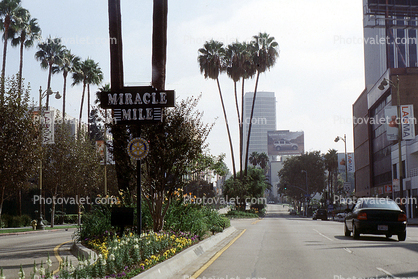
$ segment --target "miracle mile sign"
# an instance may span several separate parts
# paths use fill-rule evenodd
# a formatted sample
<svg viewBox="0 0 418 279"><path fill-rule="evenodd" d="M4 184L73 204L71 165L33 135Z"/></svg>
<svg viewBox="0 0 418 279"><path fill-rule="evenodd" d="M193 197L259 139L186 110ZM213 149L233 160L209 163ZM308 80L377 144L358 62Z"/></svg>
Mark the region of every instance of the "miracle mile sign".
<svg viewBox="0 0 418 279"><path fill-rule="evenodd" d="M114 118L117 124L149 124L162 121L162 107L175 107L175 95L174 90L157 91L153 86L142 86L140 87L124 87L121 91L101 92L100 97L101 107L107 109L113 109Z"/></svg>

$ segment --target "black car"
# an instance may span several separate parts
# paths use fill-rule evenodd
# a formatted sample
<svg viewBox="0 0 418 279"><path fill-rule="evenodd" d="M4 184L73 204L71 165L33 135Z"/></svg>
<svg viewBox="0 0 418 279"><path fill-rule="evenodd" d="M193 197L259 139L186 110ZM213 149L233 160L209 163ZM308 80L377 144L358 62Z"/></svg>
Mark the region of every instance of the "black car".
<svg viewBox="0 0 418 279"><path fill-rule="evenodd" d="M397 204L392 200L384 198L359 198L351 211L346 215L344 222L344 228L345 236L350 236L352 232L354 239L358 239L361 234L371 234L384 235L389 238L393 235L397 235L400 242L401 241L405 241L406 237L406 233L407 217L403 210L401 210Z"/></svg>
<svg viewBox="0 0 418 279"><path fill-rule="evenodd" d="M325 209L318 209L318 211L317 209L313 215L313 220L321 219L322 220L327 220L327 210Z"/></svg>

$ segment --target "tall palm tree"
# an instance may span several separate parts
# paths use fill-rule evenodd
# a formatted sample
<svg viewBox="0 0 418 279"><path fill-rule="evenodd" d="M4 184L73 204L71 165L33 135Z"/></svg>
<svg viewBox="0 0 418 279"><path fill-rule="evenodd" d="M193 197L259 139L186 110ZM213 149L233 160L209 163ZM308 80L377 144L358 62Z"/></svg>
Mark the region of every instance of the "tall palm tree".
<svg viewBox="0 0 418 279"><path fill-rule="evenodd" d="M25 16L21 18L21 21L13 27L14 31L14 36L12 39L12 46L20 46L20 55L19 74L18 78L19 86L20 91L22 84L23 60L23 52L24 48L29 48L33 47L35 41L40 39L41 33L41 29L39 26L36 18L31 18L30 14L28 11Z"/></svg>
<svg viewBox="0 0 418 279"><path fill-rule="evenodd" d="M6 61L7 45L9 37L9 28L18 22L19 22L21 17L25 15L27 11L21 7L21 0L2 0L0 3L0 26L3 33L4 46L3 47L3 56L1 78L1 89L0 87L1 92L0 105L3 105L4 101L4 87L5 75Z"/></svg>
<svg viewBox="0 0 418 279"><path fill-rule="evenodd" d="M234 90L239 129L240 139L239 137L240 151L240 178L242 178L243 172L243 135L244 113L243 101L244 99L244 83L245 79L252 77L256 72L251 59L251 53L248 43L243 43L236 42L227 46L225 59L226 61L226 70L228 75L234 82ZM242 78L241 103L241 113L239 109L237 89L237 82Z"/></svg>
<svg viewBox="0 0 418 279"><path fill-rule="evenodd" d="M328 171L328 185L330 186L329 191L331 196L333 195L334 177L337 172L338 168L338 157L337 150L333 149L329 149L327 153L324 155L324 159L325 167Z"/></svg>
<svg viewBox="0 0 418 279"><path fill-rule="evenodd" d="M36 60L41 62L41 69L48 69L48 76L47 89L49 89L51 82L52 74L57 72L52 68L58 66L61 62L62 57L65 46L61 44L61 38L55 38L53 39L49 36L47 40L38 44L39 49L35 54ZM49 106L49 96L47 93L46 107L48 110Z"/></svg>
<svg viewBox="0 0 418 279"><path fill-rule="evenodd" d="M65 121L65 115L66 111L65 107L66 103L66 97L67 79L68 73L76 72L75 71L75 66L78 65L81 60L81 58L71 53L71 51L67 49L64 49L61 58L60 63L56 69L58 71L63 73L63 78L64 82L63 87L63 109L62 113L63 121Z"/></svg>
<svg viewBox="0 0 418 279"><path fill-rule="evenodd" d="M254 94L252 104L251 113L249 121L248 133L246 150L245 169L245 175L247 175L248 157L249 146L251 133L252 123L256 98L258 83L260 74L273 67L279 54L277 49L278 45L274 37L270 37L268 33L259 33L259 35L253 36L252 44L254 48L253 62L256 68L257 73L256 78Z"/></svg>
<svg viewBox="0 0 418 279"><path fill-rule="evenodd" d="M88 117L90 117L90 92L89 88L90 84L98 85L102 82L103 78L103 74L100 67L98 63L93 60L89 58L82 62L75 64L73 76L72 75L73 81L72 86L82 83L83 85L83 90L82 94L80 111L79 120L79 124L78 131L81 131L81 126L82 112L84 101L86 86L88 90Z"/></svg>
<svg viewBox="0 0 418 279"><path fill-rule="evenodd" d="M200 68L200 72L203 73L205 78L210 78L216 80L217 84L222 107L230 146L234 179L236 179L235 159L234 157L233 146L229 126L221 89L219 81L219 74L225 70L224 63L225 50L223 47L223 43L213 40L205 42L204 47L199 49L198 61Z"/></svg>

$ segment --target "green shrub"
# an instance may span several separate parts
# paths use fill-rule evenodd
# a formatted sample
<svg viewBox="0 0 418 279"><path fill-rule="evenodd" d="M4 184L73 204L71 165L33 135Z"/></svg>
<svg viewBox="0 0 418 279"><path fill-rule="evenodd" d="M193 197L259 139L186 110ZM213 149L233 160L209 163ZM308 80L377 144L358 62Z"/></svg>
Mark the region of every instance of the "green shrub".
<svg viewBox="0 0 418 279"><path fill-rule="evenodd" d="M63 222L69 224L76 224L78 219L78 214L67 214L63 216Z"/></svg>
<svg viewBox="0 0 418 279"><path fill-rule="evenodd" d="M110 207L103 205L98 205L94 207L93 206L93 210L87 213L83 214L82 219L82 224L76 233L77 240L83 240L94 237L99 237L103 235L106 231L110 231L112 229L111 222L111 214Z"/></svg>
<svg viewBox="0 0 418 279"><path fill-rule="evenodd" d="M257 218L260 216L253 211L252 212L236 210L230 210L225 216L232 219L235 218Z"/></svg>
<svg viewBox="0 0 418 279"><path fill-rule="evenodd" d="M12 216L7 214L3 214L5 215L2 215L2 223L0 227L6 227L10 228L19 227L30 226L31 222L31 218L27 215L17 216Z"/></svg>

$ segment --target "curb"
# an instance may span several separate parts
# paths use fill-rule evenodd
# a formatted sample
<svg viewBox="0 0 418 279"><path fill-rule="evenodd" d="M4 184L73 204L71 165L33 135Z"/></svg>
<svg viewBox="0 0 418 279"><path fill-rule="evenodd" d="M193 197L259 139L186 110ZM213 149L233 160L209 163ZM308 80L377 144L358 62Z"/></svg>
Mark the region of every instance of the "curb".
<svg viewBox="0 0 418 279"><path fill-rule="evenodd" d="M81 244L74 241L70 249L70 251L77 259L80 257L86 259L87 259L91 262L89 263L92 264L96 261L98 257L96 253L93 250L89 249Z"/></svg>
<svg viewBox="0 0 418 279"><path fill-rule="evenodd" d="M170 279L175 274L187 267L206 252L218 244L237 230L235 227L229 227L222 232L210 237L210 238L204 240L197 244L190 247L171 258L161 263L160 263L146 271L141 273L134 277L131 278L136 279L146 278L161 279Z"/></svg>

